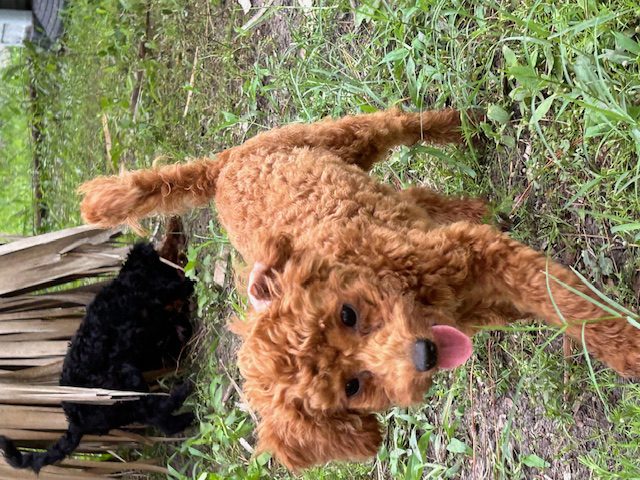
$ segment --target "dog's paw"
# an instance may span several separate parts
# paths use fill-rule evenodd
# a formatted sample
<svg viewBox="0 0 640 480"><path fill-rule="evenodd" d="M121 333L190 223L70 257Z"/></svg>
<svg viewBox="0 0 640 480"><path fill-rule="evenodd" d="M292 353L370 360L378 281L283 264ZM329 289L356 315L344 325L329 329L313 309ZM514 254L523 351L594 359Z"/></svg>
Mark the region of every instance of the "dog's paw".
<svg viewBox="0 0 640 480"><path fill-rule="evenodd" d="M186 400L193 391L195 387L195 383L190 380L186 380L175 385L171 390L170 394L173 399L180 405Z"/></svg>
<svg viewBox="0 0 640 480"><path fill-rule="evenodd" d="M170 415L163 420L158 426L166 436L171 436L183 431L195 423L196 417L194 413L190 412L186 412L178 415Z"/></svg>
<svg viewBox="0 0 640 480"><path fill-rule="evenodd" d="M182 431L196 423L197 419L196 415L192 412L186 412L181 414L174 417L181 426L180 431Z"/></svg>

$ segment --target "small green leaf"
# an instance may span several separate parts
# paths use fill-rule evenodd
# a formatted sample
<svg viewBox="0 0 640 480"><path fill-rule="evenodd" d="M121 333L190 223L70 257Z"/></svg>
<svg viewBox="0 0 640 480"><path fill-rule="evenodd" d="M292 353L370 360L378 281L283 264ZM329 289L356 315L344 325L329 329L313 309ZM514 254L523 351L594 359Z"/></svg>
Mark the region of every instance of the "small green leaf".
<svg viewBox="0 0 640 480"><path fill-rule="evenodd" d="M407 80L410 98L414 103L418 103L418 92L416 86L417 80L416 71L416 67L413 58L409 57L405 64L405 69L404 69Z"/></svg>
<svg viewBox="0 0 640 480"><path fill-rule="evenodd" d="M589 57L583 55L579 55L574 62L573 67L576 78L588 89L592 92L596 93L600 99L604 99L610 96L609 86L597 75L598 71Z"/></svg>
<svg viewBox="0 0 640 480"><path fill-rule="evenodd" d="M529 454L522 458L522 463L528 467L541 468L546 468L551 465L543 459L538 456L534 454Z"/></svg>
<svg viewBox="0 0 640 480"><path fill-rule="evenodd" d="M515 79L524 83L531 80L536 81L541 80L534 68L529 65L517 65L517 64L507 69L507 73L515 78Z"/></svg>
<svg viewBox="0 0 640 480"><path fill-rule="evenodd" d="M589 126L585 129L584 138L591 138L603 135L607 132L611 130L611 126L604 123Z"/></svg>
<svg viewBox="0 0 640 480"><path fill-rule="evenodd" d="M462 454L466 453L469 449L469 447L463 442L454 437L450 439L450 441L446 448L449 452Z"/></svg>
<svg viewBox="0 0 640 480"><path fill-rule="evenodd" d="M371 105L367 104L361 104L360 107L359 107L362 113L374 113L378 111L378 109Z"/></svg>
<svg viewBox="0 0 640 480"><path fill-rule="evenodd" d="M610 229L612 233L626 232L636 230L640 230L640 222L632 222L634 223L630 223L619 225L614 226Z"/></svg>
<svg viewBox="0 0 640 480"><path fill-rule="evenodd" d="M540 88L548 82L548 81L541 77L535 69L530 65L515 65L507 68L507 74L512 76L523 86L535 93L540 90Z"/></svg>
<svg viewBox="0 0 640 480"><path fill-rule="evenodd" d="M412 49L416 52L420 52L424 50L425 46L423 40L424 34L420 35L421 32L412 40L411 45Z"/></svg>
<svg viewBox="0 0 640 480"><path fill-rule="evenodd" d="M550 75L553 70L554 66L556 62L555 59L553 52L553 49L551 45L546 45L543 47L543 51L545 58L546 68L546 72Z"/></svg>
<svg viewBox="0 0 640 480"><path fill-rule="evenodd" d="M617 46L627 51L636 55L640 55L640 45L632 39L619 32L613 32L615 37Z"/></svg>
<svg viewBox="0 0 640 480"><path fill-rule="evenodd" d="M431 431L427 431L422 435L418 441L418 449L422 452L426 452L431 438Z"/></svg>
<svg viewBox="0 0 640 480"><path fill-rule="evenodd" d="M515 148L516 144L515 138L511 135L501 135L499 140L501 144L505 145L509 148Z"/></svg>
<svg viewBox="0 0 640 480"><path fill-rule="evenodd" d="M409 51L406 47L401 47L390 52L386 54L383 58L377 65L382 65L382 64L394 62L405 58L409 55Z"/></svg>
<svg viewBox="0 0 640 480"><path fill-rule="evenodd" d="M256 458L258 465L262 466L266 465L269 460L270 458L271 460L271 454L265 452L261 454Z"/></svg>
<svg viewBox="0 0 640 480"><path fill-rule="evenodd" d="M510 114L501 107L497 105L493 104L488 107L487 112L487 117L492 120L502 125L506 124L510 118Z"/></svg>
<svg viewBox="0 0 640 480"><path fill-rule="evenodd" d="M605 49L603 57L609 61L616 64L625 65L625 62L629 63L633 62L635 58L630 53L623 50L617 50Z"/></svg>
<svg viewBox="0 0 640 480"><path fill-rule="evenodd" d="M533 113L530 119L530 124L533 125L537 124L548 112L556 96L557 95L553 94L542 101L537 107Z"/></svg>
<svg viewBox="0 0 640 480"><path fill-rule="evenodd" d="M503 57L504 57L506 65L509 66L514 66L518 64L517 58L513 50L506 45L505 44L502 48Z"/></svg>

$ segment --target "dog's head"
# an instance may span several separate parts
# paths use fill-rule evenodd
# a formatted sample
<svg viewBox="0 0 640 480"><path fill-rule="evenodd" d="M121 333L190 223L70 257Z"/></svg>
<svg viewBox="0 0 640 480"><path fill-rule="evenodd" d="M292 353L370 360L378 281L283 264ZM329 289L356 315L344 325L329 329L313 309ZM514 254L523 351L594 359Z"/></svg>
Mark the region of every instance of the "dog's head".
<svg viewBox="0 0 640 480"><path fill-rule="evenodd" d="M258 429L259 449L273 452L280 462L294 470L333 460L361 460L375 455L381 442L380 426L374 414L395 405L407 406L421 401L431 384L432 374L440 369L454 368L467 360L471 353L471 343L467 336L450 326L451 321L437 309L418 302L401 277L391 271L379 273L367 267L348 265L335 261L330 262L311 252L295 252L286 236L267 244L264 261L254 264L247 289L252 307L245 322L236 322L231 328L244 338L238 360L248 401L262 418Z"/></svg>

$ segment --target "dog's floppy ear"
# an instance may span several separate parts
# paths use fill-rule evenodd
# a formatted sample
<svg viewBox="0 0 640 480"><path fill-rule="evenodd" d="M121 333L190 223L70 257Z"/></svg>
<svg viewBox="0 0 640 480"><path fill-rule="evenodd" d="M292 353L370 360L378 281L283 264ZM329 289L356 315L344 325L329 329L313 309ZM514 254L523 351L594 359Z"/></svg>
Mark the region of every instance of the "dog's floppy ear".
<svg viewBox="0 0 640 480"><path fill-rule="evenodd" d="M360 414L349 412L320 416L312 418L300 411L285 409L277 409L264 415L258 427L258 452L267 451L272 453L278 461L294 472L314 465L323 464L333 460L358 461L368 459L376 455L382 440L379 422L374 414Z"/></svg>
<svg viewBox="0 0 640 480"><path fill-rule="evenodd" d="M250 303L258 311L262 311L268 307L278 286L275 281L275 274L282 271L286 263L292 255L293 248L291 239L288 235L281 234L270 239L261 247L261 258L255 262L250 273L247 291Z"/></svg>

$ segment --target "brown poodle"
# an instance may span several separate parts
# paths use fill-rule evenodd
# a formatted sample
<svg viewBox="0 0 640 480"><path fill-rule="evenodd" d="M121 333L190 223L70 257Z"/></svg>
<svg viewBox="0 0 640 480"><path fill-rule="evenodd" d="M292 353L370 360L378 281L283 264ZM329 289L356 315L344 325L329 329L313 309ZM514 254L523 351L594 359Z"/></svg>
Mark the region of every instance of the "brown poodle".
<svg viewBox="0 0 640 480"><path fill-rule="evenodd" d="M454 110L408 113L392 110L305 125L293 125L260 134L242 145L222 152L215 158L97 178L83 185L82 213L88 222L105 226L128 223L155 212L170 213L206 204L214 197L218 214L232 242L252 268L248 284L251 305L246 322L236 322L232 328L245 339L238 355L246 397L262 419L258 428L259 450L271 451L288 468L298 469L336 459L359 460L375 455L381 441L380 427L374 413L395 405L408 405L422 401L436 371L461 366L473 352L470 337L480 326L501 324L528 316L540 316L585 343L591 353L624 376L640 376L640 331L609 307L602 309L585 297L596 298L570 271L480 221L487 211L481 200L444 197L420 187L398 192L369 176L366 172L395 145L410 145L422 139L435 142L460 141L460 115Z"/></svg>

